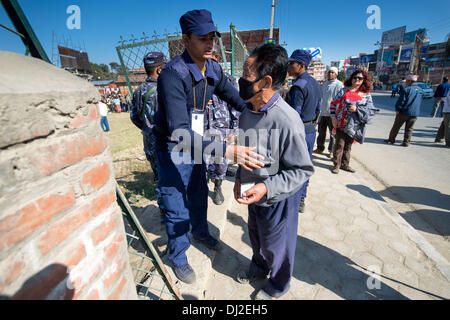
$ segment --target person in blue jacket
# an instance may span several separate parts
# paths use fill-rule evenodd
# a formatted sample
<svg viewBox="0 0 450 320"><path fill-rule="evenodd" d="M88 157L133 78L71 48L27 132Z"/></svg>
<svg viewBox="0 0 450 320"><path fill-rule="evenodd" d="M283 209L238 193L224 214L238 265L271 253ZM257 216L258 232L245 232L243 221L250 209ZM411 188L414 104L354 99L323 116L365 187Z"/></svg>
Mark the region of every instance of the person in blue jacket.
<svg viewBox="0 0 450 320"><path fill-rule="evenodd" d="M156 157L159 174L158 185L165 210L166 230L168 237L168 258L177 278L186 283L193 283L196 278L195 273L188 261L186 254L191 242L189 234L190 226L193 239L213 250L218 250L221 246L220 242L211 235L208 229L207 213L208 201L208 188L206 178L206 166L202 155L210 154L218 159L224 157L236 161L245 171L263 167L262 157L255 152L253 147L229 145L221 141L208 139L204 134L206 106L213 93L241 112L245 106L245 101L239 96L239 92L226 78L218 62L211 59L214 45L220 35L215 26L209 10L193 10L184 14L180 19L180 23L185 50L182 55L174 57L162 70L157 82L158 102L159 107L155 115L155 125L153 129L155 136Z"/></svg>
<svg viewBox="0 0 450 320"><path fill-rule="evenodd" d="M431 115L434 119L438 110L444 105L445 99L450 89L450 85L447 77L444 77L442 82L437 88L434 95L435 101ZM441 110L441 118L442 116L442 108Z"/></svg>
<svg viewBox="0 0 450 320"><path fill-rule="evenodd" d="M307 69L312 59L311 54L305 50L295 50L290 57L289 62L288 72L290 76L295 77L295 79L287 97L287 101L299 114L305 128L307 146L311 159L316 136L316 130L315 125L320 114L321 108L321 86L314 78L309 75ZM308 179L303 186L301 192L301 199L299 209L300 212L304 212L305 208L305 199L307 195L307 188L309 183Z"/></svg>
<svg viewBox="0 0 450 320"><path fill-rule="evenodd" d="M406 88L400 92L400 95L395 106L396 110L396 116L388 139L384 141L389 144L394 144L397 135L401 127L406 123L402 146L408 147L410 143L414 125L419 115L420 117L420 109L423 98L423 90L418 86L414 85L418 78L418 75L409 75L406 80Z"/></svg>

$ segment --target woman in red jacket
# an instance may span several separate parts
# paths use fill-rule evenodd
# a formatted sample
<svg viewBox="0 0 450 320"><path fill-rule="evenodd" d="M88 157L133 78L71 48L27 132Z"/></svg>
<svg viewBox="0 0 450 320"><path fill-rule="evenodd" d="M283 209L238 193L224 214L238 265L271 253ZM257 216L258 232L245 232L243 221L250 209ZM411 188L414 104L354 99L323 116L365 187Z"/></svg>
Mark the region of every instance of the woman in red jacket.
<svg viewBox="0 0 450 320"><path fill-rule="evenodd" d="M372 90L372 83L370 77L366 71L358 68L344 83L345 87L339 91L331 105L330 112L334 128L336 129L336 140L333 161L334 167L331 171L335 174L339 173L340 169L354 173L356 171L349 166L350 161L352 144L354 143L353 137L349 136L344 130L351 117L351 113L354 113L358 111L358 106L366 106L372 103L372 98L370 94Z"/></svg>

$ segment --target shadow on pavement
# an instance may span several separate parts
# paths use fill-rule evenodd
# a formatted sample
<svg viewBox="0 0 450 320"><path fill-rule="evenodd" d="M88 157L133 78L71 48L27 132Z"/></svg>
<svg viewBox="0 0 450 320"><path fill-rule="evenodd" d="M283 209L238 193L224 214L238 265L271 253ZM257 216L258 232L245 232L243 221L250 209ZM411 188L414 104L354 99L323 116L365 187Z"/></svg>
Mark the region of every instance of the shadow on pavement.
<svg viewBox="0 0 450 320"><path fill-rule="evenodd" d="M406 300L409 299L382 281L382 279L376 279L361 271L354 267L358 265L350 259L342 255L335 251L309 239L299 236L297 241L296 260L293 276L297 279L312 285L318 284L331 291L343 299L358 300Z"/></svg>
<svg viewBox="0 0 450 320"><path fill-rule="evenodd" d="M429 206L437 209L420 209L400 214L410 225L419 230L444 236L450 235L450 195L444 194L438 191L432 189L417 187L396 186L387 188L378 193L363 185L347 185L348 188L358 192L366 197L385 202L384 197L390 198L395 201L407 204L415 204ZM420 217L419 221L416 217Z"/></svg>

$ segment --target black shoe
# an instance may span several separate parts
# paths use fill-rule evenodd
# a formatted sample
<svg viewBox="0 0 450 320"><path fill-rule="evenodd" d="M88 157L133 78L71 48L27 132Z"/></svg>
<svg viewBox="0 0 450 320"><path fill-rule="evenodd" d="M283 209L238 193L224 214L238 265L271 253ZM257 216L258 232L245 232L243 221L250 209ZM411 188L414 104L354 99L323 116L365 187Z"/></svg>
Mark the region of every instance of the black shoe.
<svg viewBox="0 0 450 320"><path fill-rule="evenodd" d="M443 140L441 139L435 139L435 141L433 142L438 143L442 143Z"/></svg>
<svg viewBox="0 0 450 320"><path fill-rule="evenodd" d="M409 145L408 143L403 142L401 145L401 146L406 147L410 146Z"/></svg>
<svg viewBox="0 0 450 320"><path fill-rule="evenodd" d="M224 197L221 188L222 180L216 180L218 179L214 180L215 187L214 188L213 203L217 205L221 205L224 201Z"/></svg>
<svg viewBox="0 0 450 320"><path fill-rule="evenodd" d="M387 139L383 141L386 143L389 144L393 144L396 142Z"/></svg>
<svg viewBox="0 0 450 320"><path fill-rule="evenodd" d="M196 276L194 271L189 264L179 267L173 267L173 270L177 278L183 282L190 284L194 283L196 279Z"/></svg>
<svg viewBox="0 0 450 320"><path fill-rule="evenodd" d="M300 206L299 207L299 211L300 213L304 213L305 209L305 198L301 198Z"/></svg>
<svg viewBox="0 0 450 320"><path fill-rule="evenodd" d="M315 154L322 154L324 151L324 149L317 149L312 152Z"/></svg>

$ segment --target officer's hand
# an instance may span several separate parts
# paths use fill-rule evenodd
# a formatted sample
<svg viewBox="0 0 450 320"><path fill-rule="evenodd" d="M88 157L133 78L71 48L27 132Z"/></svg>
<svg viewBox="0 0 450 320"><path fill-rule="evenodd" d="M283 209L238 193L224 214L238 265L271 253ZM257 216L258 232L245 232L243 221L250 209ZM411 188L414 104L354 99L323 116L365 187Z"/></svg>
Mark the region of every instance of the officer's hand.
<svg viewBox="0 0 450 320"><path fill-rule="evenodd" d="M225 154L225 157L234 161L239 165L245 169L249 171L253 171L253 168L258 169L264 167L264 163L257 161L265 158L254 151L255 147L249 147L234 145L232 146L227 146Z"/></svg>
<svg viewBox="0 0 450 320"><path fill-rule="evenodd" d="M267 194L267 189L265 184L263 183L259 183L254 186L245 192L244 193L242 198L237 199L238 203L248 205L257 202L266 194Z"/></svg>
<svg viewBox="0 0 450 320"><path fill-rule="evenodd" d="M240 179L237 178L235 181L234 188L233 187L234 196L237 202L240 197L241 186L241 182Z"/></svg>

